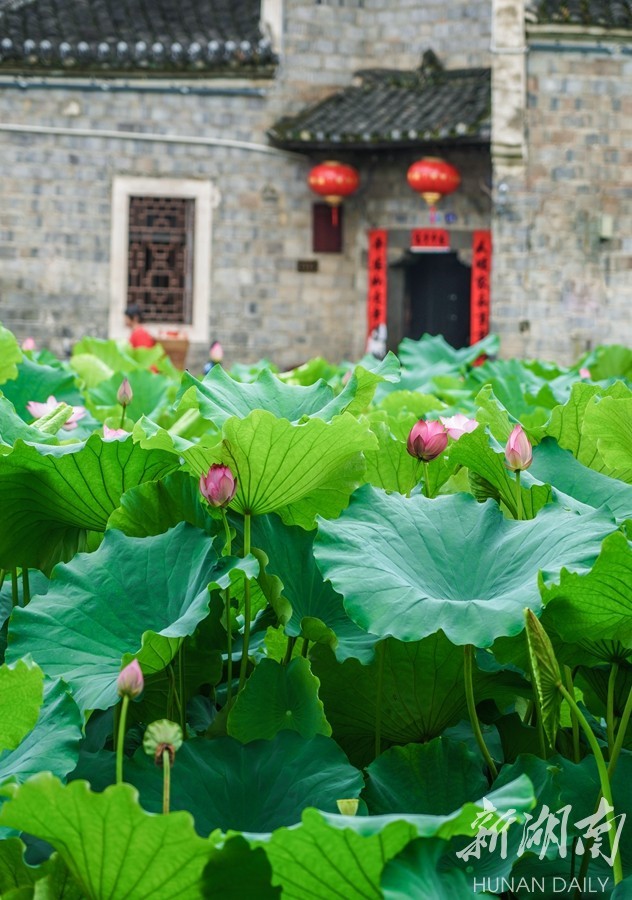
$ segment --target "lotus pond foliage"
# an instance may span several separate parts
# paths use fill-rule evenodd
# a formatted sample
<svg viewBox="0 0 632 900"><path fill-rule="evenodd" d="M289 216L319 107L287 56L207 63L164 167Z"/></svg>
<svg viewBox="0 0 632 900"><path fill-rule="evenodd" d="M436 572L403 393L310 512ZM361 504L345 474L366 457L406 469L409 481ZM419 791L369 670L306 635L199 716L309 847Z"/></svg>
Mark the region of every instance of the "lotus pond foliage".
<svg viewBox="0 0 632 900"><path fill-rule="evenodd" d="M175 369L159 345L149 350L86 337L64 361L0 328L0 651L0 895L7 900L168 900L172 898L327 900L550 896L563 885L566 896L632 897L632 350L599 346L572 366L497 358L496 338L456 351L438 336L403 342L396 355L335 366L319 358L282 374L271 364L214 366L204 377Z"/></svg>

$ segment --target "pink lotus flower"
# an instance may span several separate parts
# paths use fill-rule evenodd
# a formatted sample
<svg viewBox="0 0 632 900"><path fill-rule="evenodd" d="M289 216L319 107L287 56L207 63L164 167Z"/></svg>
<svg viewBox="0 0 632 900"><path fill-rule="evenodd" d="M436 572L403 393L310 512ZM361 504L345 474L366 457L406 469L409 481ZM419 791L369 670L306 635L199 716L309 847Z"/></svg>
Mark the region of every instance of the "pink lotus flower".
<svg viewBox="0 0 632 900"><path fill-rule="evenodd" d="M235 495L237 488L237 480L233 475L229 467L219 464L213 464L205 476L203 473L200 477L199 487L202 494L209 503L214 507L219 508L227 506L231 501Z"/></svg>
<svg viewBox="0 0 632 900"><path fill-rule="evenodd" d="M133 392L128 379L124 378L117 392L117 402L125 408L127 406L132 402L133 396Z"/></svg>
<svg viewBox="0 0 632 900"><path fill-rule="evenodd" d="M122 669L117 679L117 691L120 697L127 696L131 699L138 697L142 692L144 688L144 680L142 670L137 660L134 660Z"/></svg>
<svg viewBox="0 0 632 900"><path fill-rule="evenodd" d="M62 401L57 401L53 395L50 395L45 403L34 401L29 401L26 406L29 413L36 419L38 419L52 412L59 406ZM66 430L72 430L76 428L78 421L86 415L87 410L81 406L72 406L73 413L62 427Z"/></svg>
<svg viewBox="0 0 632 900"><path fill-rule="evenodd" d="M440 417L441 422L447 431L448 434L452 439L457 440L464 434L469 433L476 429L479 423L477 421L459 413L451 417Z"/></svg>
<svg viewBox="0 0 632 900"><path fill-rule="evenodd" d="M217 364L222 362L224 355L223 348L219 341L215 341L211 346L209 352L209 358L212 363Z"/></svg>
<svg viewBox="0 0 632 900"><path fill-rule="evenodd" d="M22 343L21 348L24 351L34 351L36 348L36 343L33 337L26 337Z"/></svg>
<svg viewBox="0 0 632 900"><path fill-rule="evenodd" d="M589 369L584 367L583 367L579 369L579 374L581 378L590 379L591 379L591 374Z"/></svg>
<svg viewBox="0 0 632 900"><path fill-rule="evenodd" d="M419 420L410 431L407 442L407 450L410 455L426 462L433 460L445 450L448 440L448 434L441 422L433 421Z"/></svg>
<svg viewBox="0 0 632 900"><path fill-rule="evenodd" d="M512 431L505 448L505 463L507 467L513 471L521 471L526 469L532 464L532 446L524 430L520 424L517 424Z"/></svg>
<svg viewBox="0 0 632 900"><path fill-rule="evenodd" d="M103 440L108 441L115 440L122 437L126 437L130 434L126 430L121 428L115 429L111 428L104 424L103 429Z"/></svg>

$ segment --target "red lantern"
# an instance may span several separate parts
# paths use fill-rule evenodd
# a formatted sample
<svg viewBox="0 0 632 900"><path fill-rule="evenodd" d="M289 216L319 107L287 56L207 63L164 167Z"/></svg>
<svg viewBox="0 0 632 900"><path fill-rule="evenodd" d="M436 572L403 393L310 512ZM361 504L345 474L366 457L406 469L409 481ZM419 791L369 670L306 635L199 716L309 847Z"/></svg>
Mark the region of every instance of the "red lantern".
<svg viewBox="0 0 632 900"><path fill-rule="evenodd" d="M434 206L442 197L453 192L459 187L461 179L458 170L443 160L432 157L426 157L412 164L408 170L407 179L411 188L420 193L430 208L432 220L435 211Z"/></svg>
<svg viewBox="0 0 632 900"><path fill-rule="evenodd" d="M359 188L359 175L354 167L335 161L326 161L314 167L309 173L307 181L311 190L322 197L332 208L332 222L334 226L338 226L338 213L337 209L344 197L352 195Z"/></svg>

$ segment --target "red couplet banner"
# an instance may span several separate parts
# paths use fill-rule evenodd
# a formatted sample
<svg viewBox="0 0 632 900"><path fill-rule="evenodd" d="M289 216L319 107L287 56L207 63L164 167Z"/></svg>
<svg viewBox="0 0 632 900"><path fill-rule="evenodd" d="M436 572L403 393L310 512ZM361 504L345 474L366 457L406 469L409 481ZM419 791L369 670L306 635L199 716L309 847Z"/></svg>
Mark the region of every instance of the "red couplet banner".
<svg viewBox="0 0 632 900"><path fill-rule="evenodd" d="M383 229L373 229L368 232L368 262L367 329L369 337L379 329L383 331L386 327L387 315L387 231Z"/></svg>
<svg viewBox="0 0 632 900"><path fill-rule="evenodd" d="M471 281L471 311L470 344L474 344L482 339L489 333L490 316L490 287L492 252L491 231L475 231L473 235Z"/></svg>

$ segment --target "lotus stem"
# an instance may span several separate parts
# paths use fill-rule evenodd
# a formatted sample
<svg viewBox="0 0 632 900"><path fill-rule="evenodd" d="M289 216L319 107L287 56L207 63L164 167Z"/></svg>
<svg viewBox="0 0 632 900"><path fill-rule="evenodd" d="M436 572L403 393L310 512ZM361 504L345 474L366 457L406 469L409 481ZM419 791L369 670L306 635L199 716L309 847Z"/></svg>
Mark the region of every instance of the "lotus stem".
<svg viewBox="0 0 632 900"><path fill-rule="evenodd" d="M30 602L30 589L29 574L28 567L22 567L22 576L23 592L22 605L25 606Z"/></svg>
<svg viewBox="0 0 632 900"><path fill-rule="evenodd" d="M614 732L614 698L616 682L619 667L617 663L613 662L611 666L608 680L607 693L606 724L609 760L612 756L615 739Z"/></svg>
<svg viewBox="0 0 632 900"><path fill-rule="evenodd" d="M179 696L181 697L180 710L180 723L183 734L183 740L186 740L186 704L185 681L184 664L185 648L184 639L179 649L178 656L178 674Z"/></svg>
<svg viewBox="0 0 632 900"><path fill-rule="evenodd" d="M518 468L515 473L516 497L516 520L522 520L523 518L522 491L521 493L521 472Z"/></svg>
<svg viewBox="0 0 632 900"><path fill-rule="evenodd" d="M13 608L19 606L19 592L17 571L16 567L11 570L12 586L12 604Z"/></svg>
<svg viewBox="0 0 632 900"><path fill-rule="evenodd" d="M170 770L171 766L170 759L170 754L169 750L165 748L162 752L163 784L163 814L168 814L170 810Z"/></svg>
<svg viewBox="0 0 632 900"><path fill-rule="evenodd" d="M573 740L573 760L577 765L581 760L579 738L579 723L573 709L570 709ZM567 689L572 696L574 696L574 689L571 670L568 666L564 666L564 672Z"/></svg>
<svg viewBox="0 0 632 900"><path fill-rule="evenodd" d="M232 651L232 632L231 615L230 592L230 583L224 592L224 598L227 636L227 696L226 705L230 706L232 699L233 666ZM232 540L227 515L224 507L221 510L225 533L225 538L224 555L231 556L232 546Z"/></svg>
<svg viewBox="0 0 632 900"><path fill-rule="evenodd" d="M308 658L309 644L310 643L308 638L304 637L302 647L301 654L303 658Z"/></svg>
<svg viewBox="0 0 632 900"><path fill-rule="evenodd" d="M488 767L493 779L497 778L498 772L484 739L477 714L474 696L473 681L473 655L474 647L470 644L464 645L464 679L467 707L471 725L476 741Z"/></svg>
<svg viewBox="0 0 632 900"><path fill-rule="evenodd" d="M288 636L286 651L283 662L283 665L287 666L292 658L294 648L297 638L292 636Z"/></svg>
<svg viewBox="0 0 632 900"><path fill-rule="evenodd" d="M242 691L246 681L251 621L251 608L250 585L248 577L246 575L244 585L244 626L243 643L238 692ZM244 558L250 554L251 546L251 517L250 513L244 513L244 548L243 552Z"/></svg>
<svg viewBox="0 0 632 900"><path fill-rule="evenodd" d="M568 691L563 684L559 683L558 689L576 715L580 726L584 732L594 756L598 771L602 796L611 809L607 814L607 820L609 825L608 834L611 852L614 858L612 866L613 870L613 877L615 885L621 882L623 878L622 866L618 846L615 854L615 846L616 824L614 816L614 805L608 771L601 749L592 730L572 695Z"/></svg>
<svg viewBox="0 0 632 900"><path fill-rule="evenodd" d="M377 758L381 753L381 737L382 715L383 684L384 676L385 652L385 642L381 641L376 648L377 675L376 696L375 729L375 757Z"/></svg>
<svg viewBox="0 0 632 900"><path fill-rule="evenodd" d="M116 768L116 783L119 784L123 783L123 769L124 741L126 730L126 721L129 702L129 696L125 693L122 698L120 709L120 716L118 726L117 745Z"/></svg>
<svg viewBox="0 0 632 900"><path fill-rule="evenodd" d="M126 413L126 407L123 403L122 408L122 410L121 417L119 425L119 429L123 429L125 423Z"/></svg>
<svg viewBox="0 0 632 900"><path fill-rule="evenodd" d="M429 480L429 466L428 462L424 460L423 462L424 472L424 494L426 498L431 499L430 487Z"/></svg>
<svg viewBox="0 0 632 900"><path fill-rule="evenodd" d="M631 687L619 724L616 737L612 751L610 755L608 770L608 776L612 779L617 763L625 738L626 733L632 713L632 689Z"/></svg>
<svg viewBox="0 0 632 900"><path fill-rule="evenodd" d="M6 570L4 569L0 569L0 589L1 589L4 583L5 578L6 574Z"/></svg>

